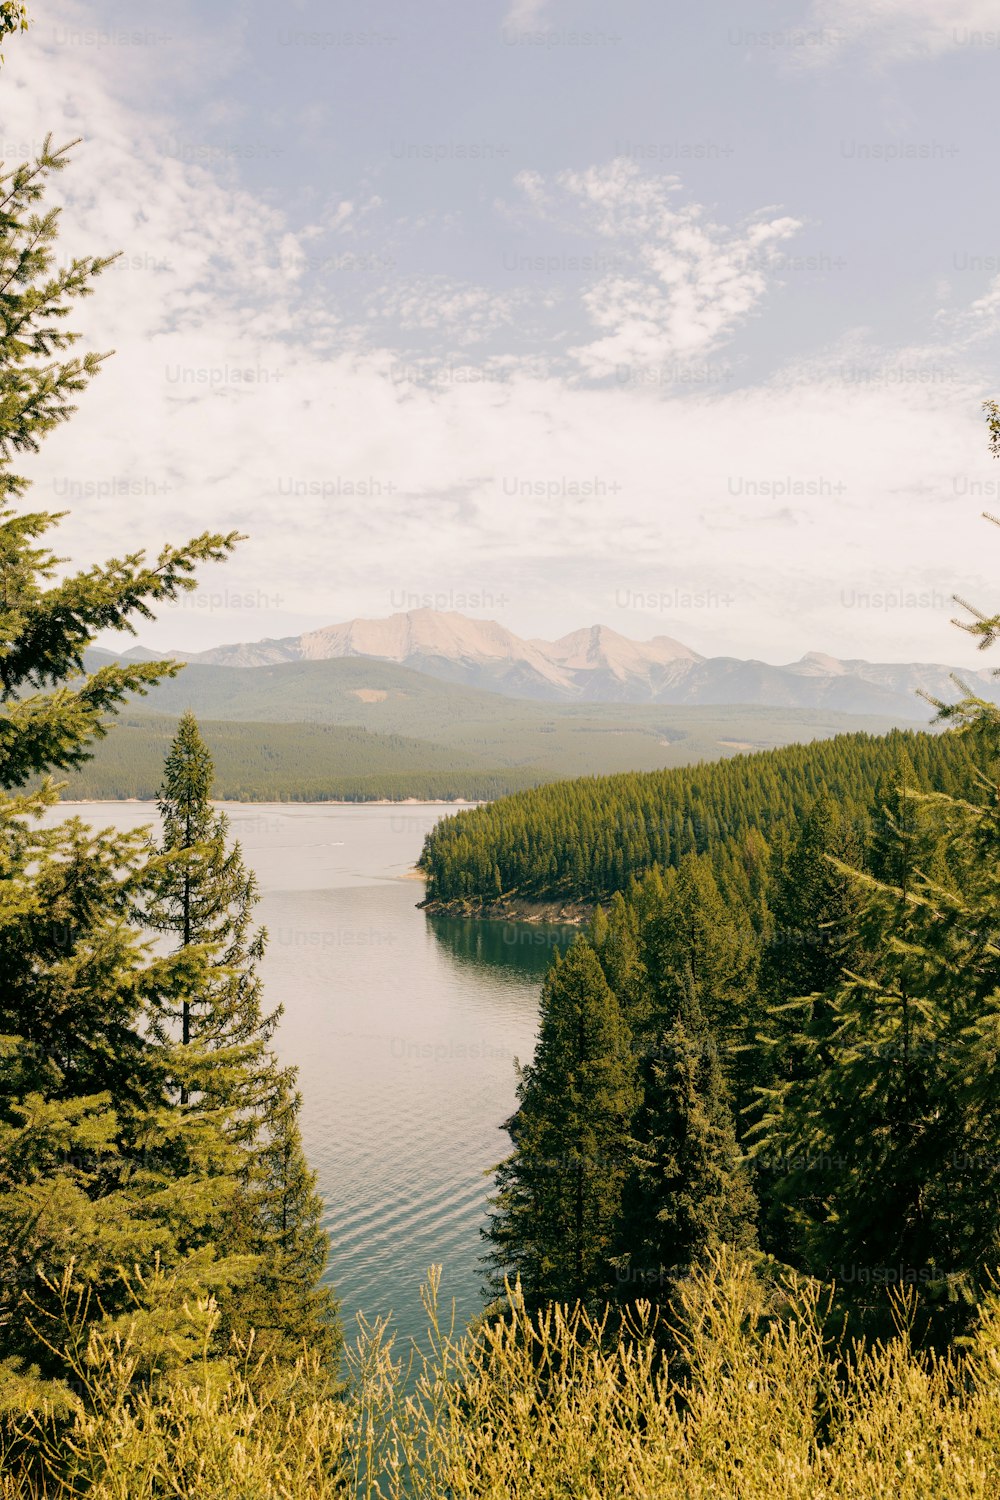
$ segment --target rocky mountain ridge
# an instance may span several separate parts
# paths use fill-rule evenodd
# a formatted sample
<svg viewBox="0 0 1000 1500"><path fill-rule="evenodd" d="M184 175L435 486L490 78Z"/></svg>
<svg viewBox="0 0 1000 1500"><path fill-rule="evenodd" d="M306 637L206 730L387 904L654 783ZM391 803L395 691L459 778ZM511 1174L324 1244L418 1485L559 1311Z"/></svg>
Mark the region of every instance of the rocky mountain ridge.
<svg viewBox="0 0 1000 1500"><path fill-rule="evenodd" d="M795 662L779 665L731 656L705 657L668 635L637 642L601 624L578 630L555 641L522 638L495 621L474 619L460 613L420 609L380 619L354 619L297 636L224 646L199 653L175 653L193 664L251 668L291 662L365 656L396 663L437 678L509 696L556 702L603 702L820 707L850 713L888 712L918 719L930 717L930 710L917 695L919 689L937 698L953 699L959 695L953 673L981 696L1000 703L1000 683L989 668L964 671L933 663L877 663L810 652Z"/></svg>

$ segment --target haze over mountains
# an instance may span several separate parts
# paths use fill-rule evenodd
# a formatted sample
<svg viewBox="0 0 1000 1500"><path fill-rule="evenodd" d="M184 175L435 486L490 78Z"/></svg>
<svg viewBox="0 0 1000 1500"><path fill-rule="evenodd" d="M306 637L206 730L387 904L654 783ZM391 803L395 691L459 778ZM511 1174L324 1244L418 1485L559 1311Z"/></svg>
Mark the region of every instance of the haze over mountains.
<svg viewBox="0 0 1000 1500"><path fill-rule="evenodd" d="M193 664L245 668L352 657L394 662L428 676L513 697L551 702L753 706L816 708L852 714L884 714L910 721L929 719L932 710L916 695L919 689L947 701L959 696L950 668L941 664L883 663L840 659L813 652L785 666L727 656L704 657L668 635L637 643L601 624L578 630L554 642L523 639L496 622L470 618L459 613L420 609L378 620L356 619L292 637L234 644L198 653L174 653ZM988 668L957 673L979 695L1000 703L1000 683Z"/></svg>
<svg viewBox="0 0 1000 1500"><path fill-rule="evenodd" d="M182 711L194 711L216 762L218 796L240 800L355 798L488 799L546 781L582 776L661 769L853 732L876 734L907 725L902 716L845 714L823 709L623 703L552 702L508 696L438 679L385 659L355 656L243 668L195 663L132 702L83 768L68 775L65 797L155 797L163 775L163 760ZM92 671L117 659L107 652L87 652L85 666Z"/></svg>
<svg viewBox="0 0 1000 1500"><path fill-rule="evenodd" d="M575 632L557 641L525 640L496 623L422 609L385 620L356 620L292 638L236 644L187 657L186 669L136 699L85 768L69 777L67 796L154 797L178 713L194 710L217 761L219 795L243 800L374 796L488 799L546 781L569 777L662 769L841 734L928 726L933 709L913 691L919 686L946 698L958 694L946 667L846 662L813 654L787 667L702 656L665 635L641 644L600 626ZM110 662L116 655L98 650L87 653L88 670ZM978 672L975 690L999 696L992 678ZM130 656L155 655L138 647Z"/></svg>

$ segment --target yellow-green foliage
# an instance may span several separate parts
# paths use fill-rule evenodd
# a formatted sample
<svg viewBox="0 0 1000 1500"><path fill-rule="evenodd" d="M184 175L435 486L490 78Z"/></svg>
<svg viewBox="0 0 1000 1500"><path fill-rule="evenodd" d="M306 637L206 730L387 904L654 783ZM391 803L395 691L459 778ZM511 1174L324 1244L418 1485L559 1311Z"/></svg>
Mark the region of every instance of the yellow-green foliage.
<svg viewBox="0 0 1000 1500"><path fill-rule="evenodd" d="M128 1337L93 1342L80 1368L85 1397L73 1424L62 1430L42 1415L25 1424L9 1455L0 1493L4 1500L90 1495L96 1500L136 1500L188 1496L201 1500L319 1500L335 1496L469 1500L605 1500L618 1496L652 1500L994 1500L1000 1490L1000 1311L990 1301L971 1347L944 1359L919 1356L908 1345L903 1298L898 1338L867 1350L832 1349L823 1339L824 1305L815 1283L775 1290L746 1263L725 1252L686 1285L677 1331L682 1353L672 1377L664 1373L653 1334L657 1314L642 1307L630 1338L617 1339L583 1315L554 1308L532 1322L513 1296L508 1315L460 1338L439 1327L435 1276L426 1297L431 1331L416 1372L396 1358L382 1327L365 1328L349 1359L349 1385L341 1392L322 1391L306 1360L294 1372L271 1376L248 1360L195 1365L137 1393L132 1381ZM45 1459L46 1480L25 1478L27 1455Z"/></svg>

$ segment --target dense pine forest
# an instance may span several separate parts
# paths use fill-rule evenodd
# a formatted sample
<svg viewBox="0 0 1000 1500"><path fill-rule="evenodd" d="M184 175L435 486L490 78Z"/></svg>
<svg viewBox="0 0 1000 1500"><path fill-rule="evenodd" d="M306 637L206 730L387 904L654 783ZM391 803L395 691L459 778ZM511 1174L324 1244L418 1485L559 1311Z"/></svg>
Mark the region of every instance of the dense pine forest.
<svg viewBox="0 0 1000 1500"><path fill-rule="evenodd" d="M968 744L960 736L896 731L886 736L854 735L669 771L559 782L441 820L427 837L421 860L429 903L467 910L498 902L595 901L612 895L652 869L676 866L687 854L707 854L720 872L741 857L738 851L747 838L778 839L800 821L817 797L830 796L837 804L841 820L863 844L871 831L879 789L889 785L903 760L914 785L922 790L955 793L968 784L972 765Z"/></svg>
<svg viewBox="0 0 1000 1500"><path fill-rule="evenodd" d="M765 1276L780 1267L824 1287L826 1326L866 1347L904 1335L913 1347L940 1354L975 1339L994 1304L1000 1249L1000 1141L996 1121L996 1063L1000 1024L1000 953L997 912L1000 713L971 696L939 710L949 729L939 738L896 736L882 745L849 742L770 757L722 768L717 807L706 797L697 804L711 827L703 854L694 847L628 881L547 975L535 1058L520 1070L517 1109L506 1125L513 1151L499 1166L486 1261L497 1294L516 1280L528 1307L540 1314L555 1302L621 1311L680 1298L699 1266L725 1249L752 1257ZM718 814L740 770L746 775L747 807L771 812L759 828L741 812L728 828ZM784 822L772 815L781 795L758 796L778 759L800 770L784 784ZM1000 638L1000 620L973 608L967 628L987 647ZM481 823L516 846L529 819L506 830L501 803ZM560 805L556 787L515 802L534 813ZM1000 408L986 405L993 453L1000 457ZM583 826L593 802L582 787L575 805ZM689 807L702 783L691 773ZM847 774L830 774L840 751Z"/></svg>
<svg viewBox="0 0 1000 1500"><path fill-rule="evenodd" d="M508 1124L514 1151L502 1165L489 1235L495 1288L515 1276L535 1311L557 1300L597 1307L671 1293L707 1253L724 1245L754 1251L824 1282L834 1300L833 1314L861 1337L887 1336L895 1325L889 1289L907 1288L911 1335L938 1348L969 1330L1000 1257L1000 1157L993 1110L992 1065L1000 1014L994 859L982 862L995 837L996 784L969 778L966 797L917 790L911 768L902 758L873 810L868 836L825 794L771 848L752 830L722 862L692 852L619 893L547 976L537 1054L521 1074L518 1109ZM971 733L966 744L989 764L990 746Z"/></svg>
<svg viewBox="0 0 1000 1500"><path fill-rule="evenodd" d="M618 704L546 704L457 686L372 658L345 658L262 668L214 668L195 664L152 687L148 696L120 715L85 765L71 775L66 794L71 797L154 796L163 755L179 714L194 711L215 758L219 796L259 800L432 796L495 797L550 781L585 775L654 770L722 758L735 752L734 745L763 749L851 732L885 733L893 727L918 728L918 722L895 725L891 719L792 708L663 706ZM84 665L90 671L117 659L107 652L87 652Z"/></svg>
<svg viewBox="0 0 1000 1500"><path fill-rule="evenodd" d="M539 775L512 767L485 769L473 759L430 743L338 725L201 721L201 733L210 748L216 768L215 796L232 801L367 801L382 800L477 801L490 799L538 784ZM176 726L174 719L125 716L99 747L93 758L67 774L62 795L69 800L156 798L162 772L162 763Z"/></svg>

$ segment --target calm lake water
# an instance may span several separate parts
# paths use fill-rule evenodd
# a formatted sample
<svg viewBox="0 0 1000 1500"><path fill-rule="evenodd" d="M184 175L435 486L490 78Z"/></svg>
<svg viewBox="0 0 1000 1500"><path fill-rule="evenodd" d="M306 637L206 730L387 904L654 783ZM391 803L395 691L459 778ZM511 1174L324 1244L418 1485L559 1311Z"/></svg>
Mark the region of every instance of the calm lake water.
<svg viewBox="0 0 1000 1500"><path fill-rule="evenodd" d="M410 875L427 831L449 810L435 806L229 805L225 811L261 886L260 918L270 933L263 970L269 1002L286 1007L276 1042L281 1056L299 1067L304 1141L325 1202L331 1249L329 1276L342 1301L346 1332L351 1333L354 1313L391 1314L401 1336L423 1330L419 1287L431 1262L443 1264L443 1296L464 1323L482 1307L481 1237L491 1168L510 1148L499 1127L515 1105L515 1058L530 1061L534 1046L539 985L556 945L568 942L571 930L428 917L416 908L423 886ZM68 804L60 814L76 813L95 826L132 827L156 819L149 804Z"/></svg>

